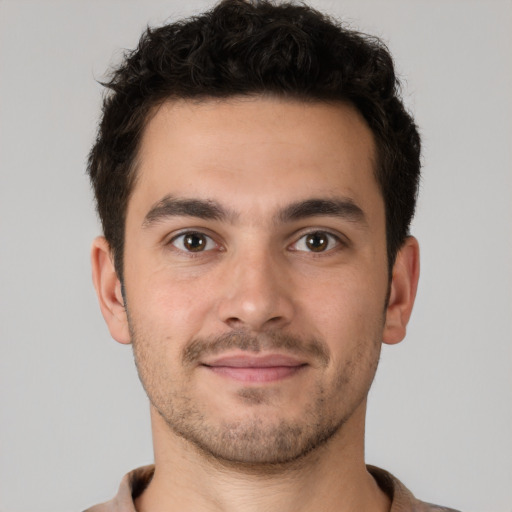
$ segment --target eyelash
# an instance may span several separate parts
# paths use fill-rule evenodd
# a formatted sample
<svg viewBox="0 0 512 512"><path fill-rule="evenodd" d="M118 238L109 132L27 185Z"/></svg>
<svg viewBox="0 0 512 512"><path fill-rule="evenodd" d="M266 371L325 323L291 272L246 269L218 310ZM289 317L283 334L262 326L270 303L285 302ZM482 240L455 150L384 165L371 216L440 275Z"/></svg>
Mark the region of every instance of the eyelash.
<svg viewBox="0 0 512 512"><path fill-rule="evenodd" d="M210 251L215 248L220 248L219 244L216 243L212 237L200 231L190 230L191 231L186 231L172 237L168 244L171 245L177 250L190 256L199 256L202 252ZM204 249L196 251L188 250L184 247L178 247L176 244L177 241L181 240L181 245L183 245L187 236L190 237L196 236L197 237L202 237L207 240ZM213 245L213 248L208 246Z"/></svg>
<svg viewBox="0 0 512 512"><path fill-rule="evenodd" d="M288 247L294 247L292 251L309 253L315 255L322 255L330 252L334 249L344 244L340 238L340 237L326 230L317 229L309 231L301 236L291 245ZM327 237L327 249L318 251L310 250L305 250L297 249L296 247L302 240L305 245L308 237L319 236L319 235Z"/></svg>
<svg viewBox="0 0 512 512"><path fill-rule="evenodd" d="M320 256L329 253L340 246L348 245L338 236L326 230L318 229L314 229L302 234L294 243L288 246L289 250L296 252L301 252L310 254L316 256ZM185 254L189 257L200 257L204 252L209 252L216 248L222 251L222 247L210 236L201 231L189 230L180 233L171 238L168 244L172 246L179 252ZM317 235L324 235L327 239L327 249L318 251L298 249L296 247L301 241L306 244L306 238L311 237ZM191 237L196 236L206 239L206 246L201 250L195 251L189 250L183 245L187 236ZM175 243L181 239L180 247Z"/></svg>

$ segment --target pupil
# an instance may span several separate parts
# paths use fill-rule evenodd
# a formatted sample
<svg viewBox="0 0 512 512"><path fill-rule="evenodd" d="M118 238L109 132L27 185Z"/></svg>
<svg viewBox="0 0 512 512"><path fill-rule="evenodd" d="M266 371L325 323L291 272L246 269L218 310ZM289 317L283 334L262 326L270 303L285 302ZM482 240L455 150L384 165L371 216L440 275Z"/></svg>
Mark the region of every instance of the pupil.
<svg viewBox="0 0 512 512"><path fill-rule="evenodd" d="M190 251L195 252L201 251L205 245L205 240L203 235L197 234L190 234L185 237L184 244L186 248Z"/></svg>
<svg viewBox="0 0 512 512"><path fill-rule="evenodd" d="M327 238L324 233L314 233L310 235L307 239L307 245L309 249L315 252L319 252L324 250L327 246L328 242Z"/></svg>

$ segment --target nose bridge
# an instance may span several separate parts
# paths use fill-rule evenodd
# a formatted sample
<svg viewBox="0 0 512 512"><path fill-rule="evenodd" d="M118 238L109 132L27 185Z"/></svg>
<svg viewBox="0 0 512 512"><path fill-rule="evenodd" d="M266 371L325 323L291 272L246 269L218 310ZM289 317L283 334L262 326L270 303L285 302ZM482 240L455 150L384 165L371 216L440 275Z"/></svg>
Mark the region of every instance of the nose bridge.
<svg viewBox="0 0 512 512"><path fill-rule="evenodd" d="M219 311L222 321L235 328L245 328L255 331L263 330L270 327L281 327L288 323L293 315L293 306L290 293L290 285L283 258L273 252L269 244L247 244L234 252L225 270L224 281L224 292L219 305Z"/></svg>

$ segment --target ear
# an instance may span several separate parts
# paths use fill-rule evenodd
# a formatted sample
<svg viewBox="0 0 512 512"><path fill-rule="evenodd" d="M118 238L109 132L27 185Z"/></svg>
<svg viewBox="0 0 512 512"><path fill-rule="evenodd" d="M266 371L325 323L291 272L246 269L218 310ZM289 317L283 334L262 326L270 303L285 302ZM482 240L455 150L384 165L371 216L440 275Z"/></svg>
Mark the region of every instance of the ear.
<svg viewBox="0 0 512 512"><path fill-rule="evenodd" d="M405 336L407 324L411 314L416 294L419 276L419 245L417 241L414 237L408 237L399 251L393 268L389 300L386 312L386 319L384 328L383 341L388 344L395 344L401 342Z"/></svg>
<svg viewBox="0 0 512 512"><path fill-rule="evenodd" d="M94 286L97 294L101 311L106 322L112 337L120 343L126 344L130 344L130 332L129 332L127 315L121 290L121 284L114 267L112 256L112 252L108 243L104 237L97 237L93 242L91 252L92 274Z"/></svg>

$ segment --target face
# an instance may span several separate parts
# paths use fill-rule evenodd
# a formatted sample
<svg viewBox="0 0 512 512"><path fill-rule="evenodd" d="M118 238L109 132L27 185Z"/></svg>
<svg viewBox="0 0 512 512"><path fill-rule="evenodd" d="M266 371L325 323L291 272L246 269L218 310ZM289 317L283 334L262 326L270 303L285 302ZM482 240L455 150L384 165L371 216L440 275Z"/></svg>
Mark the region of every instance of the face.
<svg viewBox="0 0 512 512"><path fill-rule="evenodd" d="M356 110L345 104L308 103L258 98L237 98L223 101L169 102L160 107L148 123L141 145L136 183L127 208L124 283L127 316L110 329L117 341L132 342L138 371L157 419L171 435L178 435L217 459L251 463L283 463L297 459L338 435L355 418L359 418L376 368L390 310L386 300L390 285L387 272L384 203L374 177L375 151L372 134Z"/></svg>

